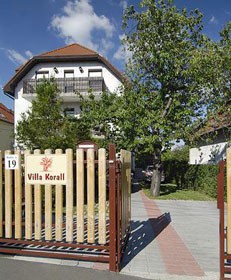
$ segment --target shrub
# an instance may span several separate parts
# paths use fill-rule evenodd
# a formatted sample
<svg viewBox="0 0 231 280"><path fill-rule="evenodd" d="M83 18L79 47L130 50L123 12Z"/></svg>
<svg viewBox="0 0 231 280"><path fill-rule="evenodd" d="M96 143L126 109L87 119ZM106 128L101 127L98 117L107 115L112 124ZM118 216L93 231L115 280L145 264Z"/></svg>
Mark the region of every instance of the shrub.
<svg viewBox="0 0 231 280"><path fill-rule="evenodd" d="M163 164L165 173L165 183L171 183L176 184L178 188L185 189L191 189L199 191L212 197L216 199L217 191L217 175L219 170L218 165L188 165L188 156L189 154L187 145L183 147L176 149L172 151L168 151L163 158L164 158Z"/></svg>
<svg viewBox="0 0 231 280"><path fill-rule="evenodd" d="M217 183L218 165L190 165L185 175L185 187L196 190L200 191L214 198L216 198L217 192Z"/></svg>

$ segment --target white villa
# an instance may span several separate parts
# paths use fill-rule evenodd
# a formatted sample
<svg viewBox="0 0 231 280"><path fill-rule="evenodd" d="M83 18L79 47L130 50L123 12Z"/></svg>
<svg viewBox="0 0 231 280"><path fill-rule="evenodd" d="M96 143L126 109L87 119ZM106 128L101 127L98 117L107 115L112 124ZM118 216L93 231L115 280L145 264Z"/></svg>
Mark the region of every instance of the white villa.
<svg viewBox="0 0 231 280"><path fill-rule="evenodd" d="M38 55L33 57L18 69L17 69L15 74L7 83L3 89L6 94L12 96L15 101L14 115L15 119L14 123L16 127L22 113L28 110L31 104L31 102L36 96L36 85L43 77L48 78L53 76L56 80L60 94L62 98L63 102L62 106L65 113L77 116L80 112L80 99L76 93L79 92L83 95L89 94L90 88L95 97L100 97L101 93L106 89L112 92L119 92L123 79L122 74L103 57L96 52L78 44L73 44Z"/></svg>

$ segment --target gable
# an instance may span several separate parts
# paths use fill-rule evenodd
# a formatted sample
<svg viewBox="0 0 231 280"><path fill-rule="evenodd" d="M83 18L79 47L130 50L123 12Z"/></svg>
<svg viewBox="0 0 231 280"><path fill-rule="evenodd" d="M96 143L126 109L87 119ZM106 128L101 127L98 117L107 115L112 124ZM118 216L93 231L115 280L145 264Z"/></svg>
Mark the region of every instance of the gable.
<svg viewBox="0 0 231 280"><path fill-rule="evenodd" d="M78 44L72 44L55 50L43 53L37 56L34 56L18 69L14 76L11 78L3 88L4 92L8 93L9 95L14 96L14 92L17 85L19 81L23 79L23 78L36 64L41 63L54 62L52 63L59 62L82 62L84 61L99 62L103 64L112 72L114 76L116 76L118 80L122 82L124 78L120 71L115 68L112 64L103 57L94 51L87 48Z"/></svg>

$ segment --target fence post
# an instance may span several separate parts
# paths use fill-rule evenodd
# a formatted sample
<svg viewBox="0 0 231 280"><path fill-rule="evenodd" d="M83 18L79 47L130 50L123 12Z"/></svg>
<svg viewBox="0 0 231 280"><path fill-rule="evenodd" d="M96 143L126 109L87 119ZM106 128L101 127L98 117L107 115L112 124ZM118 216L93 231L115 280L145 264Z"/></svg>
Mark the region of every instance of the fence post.
<svg viewBox="0 0 231 280"><path fill-rule="evenodd" d="M0 237L2 237L3 233L3 229L2 225L3 219L3 196L2 198L3 192L3 181L2 177L3 179L2 169L3 165L2 158L2 152L0 149Z"/></svg>
<svg viewBox="0 0 231 280"><path fill-rule="evenodd" d="M115 145L113 144L109 144L109 205L110 213L109 211L110 219L110 225L109 229L110 233L109 234L110 238L109 242L110 254L110 260L109 267L110 271L114 271L114 272L118 270L117 264L116 239L116 221L117 223L116 214L116 152Z"/></svg>
<svg viewBox="0 0 231 280"><path fill-rule="evenodd" d="M224 227L224 170L225 162L223 161L222 160L219 164L219 173L217 177L217 203L219 211L219 226L220 246L220 278L221 280L224 279L224 257L225 251L224 244L225 240L224 229L225 225Z"/></svg>
<svg viewBox="0 0 231 280"><path fill-rule="evenodd" d="M226 160L227 178L227 253L230 254L231 254L231 147L228 147L226 153Z"/></svg>

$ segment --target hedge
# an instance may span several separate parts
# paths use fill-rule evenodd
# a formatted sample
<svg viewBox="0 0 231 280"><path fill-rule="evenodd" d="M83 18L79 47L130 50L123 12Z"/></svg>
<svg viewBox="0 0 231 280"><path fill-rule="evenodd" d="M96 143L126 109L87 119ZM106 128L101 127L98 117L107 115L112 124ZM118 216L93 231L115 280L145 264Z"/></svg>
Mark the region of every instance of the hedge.
<svg viewBox="0 0 231 280"><path fill-rule="evenodd" d="M191 189L199 191L212 197L216 198L217 179L218 169L219 171L218 165L190 165L184 161L179 161L173 160L175 161L164 161L163 163L165 174L165 183L171 183L176 184L178 188L185 189Z"/></svg>

